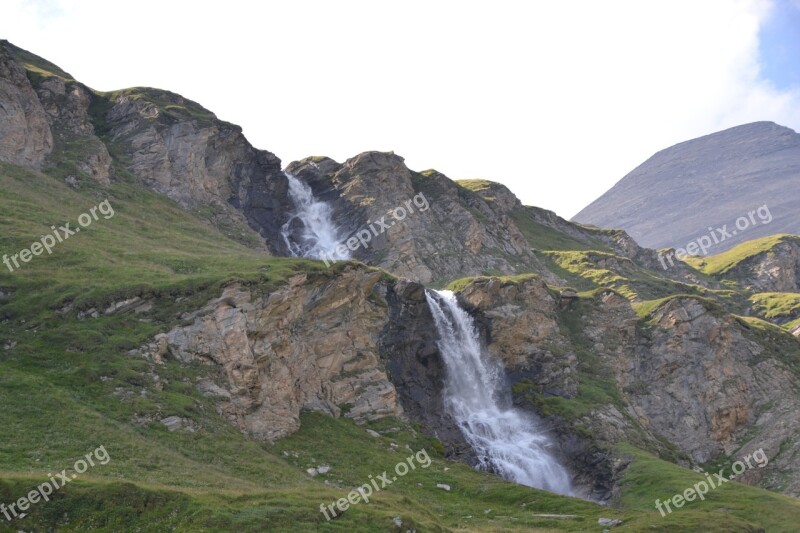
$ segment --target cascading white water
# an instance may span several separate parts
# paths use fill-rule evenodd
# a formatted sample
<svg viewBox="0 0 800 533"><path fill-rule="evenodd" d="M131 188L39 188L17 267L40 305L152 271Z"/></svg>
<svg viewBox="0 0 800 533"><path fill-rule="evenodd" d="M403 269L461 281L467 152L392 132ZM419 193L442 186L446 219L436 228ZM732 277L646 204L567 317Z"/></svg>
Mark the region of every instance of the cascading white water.
<svg viewBox="0 0 800 533"><path fill-rule="evenodd" d="M478 468L495 472L507 479L525 485L567 495L573 495L569 474L547 450L550 442L537 426L537 421L524 413L511 407L502 367L484 352L472 318L458 304L452 291L426 291L427 301L433 315L440 339L438 345L446 366L445 402L447 408L459 425L460 429L478 457Z"/></svg>
<svg viewBox="0 0 800 533"><path fill-rule="evenodd" d="M282 227L282 235L289 251L293 256L320 259L346 260L351 258L349 251L346 247L343 254L336 250L345 239L333 222L331 209L328 203L315 199L311 189L308 185L289 173L285 173L288 180L289 190L289 196L295 206L295 211L289 219Z"/></svg>

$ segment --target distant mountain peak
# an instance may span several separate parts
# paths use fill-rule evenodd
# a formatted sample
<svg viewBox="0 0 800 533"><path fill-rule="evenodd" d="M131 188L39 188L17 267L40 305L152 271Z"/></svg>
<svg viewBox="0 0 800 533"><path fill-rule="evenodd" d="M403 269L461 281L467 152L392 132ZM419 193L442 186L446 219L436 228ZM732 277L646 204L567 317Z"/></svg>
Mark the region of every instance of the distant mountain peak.
<svg viewBox="0 0 800 533"><path fill-rule="evenodd" d="M790 128L768 121L759 121L738 126L683 142L658 152L627 175L608 191L576 215L574 221L604 227L624 228L640 245L653 248L670 247L684 247L693 240L723 227L734 228L738 219L763 206L770 212L769 222L757 220L746 225L741 220L739 229L715 243L710 253L720 253L746 240L778 233L800 233L800 213L796 210L800 197L800 135Z"/></svg>

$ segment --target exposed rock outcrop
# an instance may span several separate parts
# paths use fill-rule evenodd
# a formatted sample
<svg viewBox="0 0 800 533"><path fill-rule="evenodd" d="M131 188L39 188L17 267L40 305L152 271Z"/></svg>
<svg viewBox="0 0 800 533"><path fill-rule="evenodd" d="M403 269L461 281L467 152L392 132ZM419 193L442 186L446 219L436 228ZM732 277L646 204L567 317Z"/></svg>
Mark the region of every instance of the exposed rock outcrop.
<svg viewBox="0 0 800 533"><path fill-rule="evenodd" d="M726 279L736 280L755 292L800 292L800 237L786 235L767 250L752 255L740 261L723 274Z"/></svg>
<svg viewBox="0 0 800 533"><path fill-rule="evenodd" d="M388 309L380 304L380 294L386 287L380 283L381 273L348 268L331 281L309 281L303 273L291 279L289 285L265 297L254 296L251 290L237 286L229 286L221 296L196 313L196 317L191 325L178 327L159 337L149 356L156 361L165 356L185 362L200 361L221 366L227 378L219 409L234 426L268 442L298 430L300 410L313 410L363 421L387 415L398 415L402 412L394 385L389 380L378 352L379 335L387 320Z"/></svg>
<svg viewBox="0 0 800 533"><path fill-rule="evenodd" d="M97 97L89 88L73 80L66 80L57 76L49 76L38 81L37 94L47 114L48 120L55 135L55 149L49 160L50 165L61 165L69 168L73 167L76 171L105 184L110 184L112 159L105 144L97 136L90 114L90 108L93 99Z"/></svg>
<svg viewBox="0 0 800 533"><path fill-rule="evenodd" d="M210 208L214 211L212 222L219 226L250 227L259 233L274 254L287 255L280 231L290 209L287 193L287 181L281 170L281 162L273 153L253 148L243 135L240 127L220 120L196 103L168 91L136 88L109 95L109 108L103 118L107 126L107 136L126 153L126 169L144 181L145 185L168 196L187 209Z"/></svg>
<svg viewBox="0 0 800 533"><path fill-rule="evenodd" d="M630 358L621 360L617 369L620 388L629 391L629 399L644 425L676 445L698 463L704 463L723 455L741 457L762 447L772 462L767 469L749 473L752 482L763 480L763 485L775 487L779 472L787 473L787 465L795 464L800 450L800 399L797 392L797 373L789 366L800 361L800 344L776 328L771 337L757 337L738 319L722 312L712 304L691 298L674 298L659 307L651 316L648 329ZM780 488L792 494L800 494L800 471L794 465L788 478L793 480Z"/></svg>
<svg viewBox="0 0 800 533"><path fill-rule="evenodd" d="M384 217L390 227L372 238L368 246L359 248L355 256L369 263L423 283L439 282L467 275L480 275L488 272L511 273L537 271L551 276L530 250L527 241L509 217L494 210L483 198L434 171L415 173L406 168L403 158L391 153L365 152L340 164L326 158L309 158L289 165L288 170L310 184L317 196L333 203L338 223L352 235ZM404 217L392 215L398 207L407 212ZM411 202L417 196L419 205Z"/></svg>
<svg viewBox="0 0 800 533"><path fill-rule="evenodd" d="M0 41L0 160L23 166L37 169L41 167L53 148L53 137L47 120L47 116L26 74L25 70L9 53L7 41Z"/></svg>
<svg viewBox="0 0 800 533"><path fill-rule="evenodd" d="M471 453L457 427L444 410L443 399L444 368L436 344L436 333L421 284L400 280L388 280L382 273L348 265L337 276L308 279L304 273L291 278L288 285L268 295L258 296L255 289L235 285L227 287L221 296L191 315L193 322L157 336L145 349L146 356L158 364L171 357L184 362L199 361L221 367L226 378L223 384L204 379L197 384L202 393L215 398L220 412L236 427L268 442L298 430L301 410L321 411L332 416L345 416L359 422L390 415L407 416L419 422L423 430L442 439L450 456L469 457Z"/></svg>
<svg viewBox="0 0 800 533"><path fill-rule="evenodd" d="M761 448L770 459L769 467L752 472L739 481L800 494L800 470L795 466L800 449L800 400L796 389L800 344L785 332L765 324L767 334L726 313L714 303L692 298L673 298L659 305L644 321L639 319L626 299L610 290L564 304L562 296L549 290L540 280L533 277L514 282L491 278L476 279L461 291L460 300L475 314L487 340L488 351L504 362L517 404L544 415L567 462L583 484L600 500L613 497L621 459L610 450L614 443L629 442L669 457L674 453L662 443L669 441L686 457L685 465L703 464L725 456L742 457ZM582 386L615 391L590 407L585 417L587 392ZM574 408L563 410L564 401L573 402ZM547 398L562 398L554 404Z"/></svg>

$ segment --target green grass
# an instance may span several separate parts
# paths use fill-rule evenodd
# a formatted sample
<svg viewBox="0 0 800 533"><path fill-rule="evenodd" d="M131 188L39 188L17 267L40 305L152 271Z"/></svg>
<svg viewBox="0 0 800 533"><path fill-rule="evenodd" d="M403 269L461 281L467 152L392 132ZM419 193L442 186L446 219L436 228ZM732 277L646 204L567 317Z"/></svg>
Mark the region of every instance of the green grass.
<svg viewBox="0 0 800 533"><path fill-rule="evenodd" d="M442 458L431 438L422 436L400 419L384 419L363 427L346 420L308 413L301 416L301 430L262 452L275 456L281 468L290 470L291 481L282 487L262 486L223 490L186 487L178 488L152 483L115 481L107 476L87 475L58 492L52 502L34 505L24 523L30 528L58 527L64 531L112 531L135 526L137 531L162 531L167 527L185 531L395 531L392 520L399 518L405 527L425 531L600 531L596 521L601 517L623 519L615 531L696 531L698 523L711 532L748 531L791 531L800 507L799 500L732 482L708 492L704 501L693 501L663 518L655 508L655 499L665 500L704 480L705 476L664 461L631 446L621 445L616 452L631 463L621 482L623 490L618 510L513 484ZM331 504L386 472L390 484L369 496L369 503L358 502L328 523L320 511L320 504ZM43 480L42 474L6 476L0 484L0 501L10 502ZM413 456L414 469L399 477L393 469ZM331 469L311 479L304 470L324 464ZM558 520L540 515L575 515L572 519ZM438 482L451 486L449 493L435 487ZM366 427L381 433L378 438L366 434Z"/></svg>
<svg viewBox="0 0 800 533"><path fill-rule="evenodd" d="M531 212L533 208L523 207L513 211L510 216L534 250L548 251L557 250L608 250L607 246L599 240L589 243L582 242L564 233L548 227L535 221Z"/></svg>
<svg viewBox="0 0 800 533"><path fill-rule="evenodd" d="M563 251L580 250L589 250L610 251L609 247L599 239L591 239L587 242L573 238L565 233L558 231L537 222L534 217L535 208L524 206L513 211L510 216L525 237L533 250L540 251L550 251L559 250Z"/></svg>
<svg viewBox="0 0 800 533"><path fill-rule="evenodd" d="M716 298L725 296L719 291L715 292L698 285L675 281L639 266L629 259L609 252L593 250L574 250L572 251L555 251L543 252L539 255L544 258L547 265L556 273L581 290L587 290L601 287L615 290L632 301L656 299L679 293L683 293Z"/></svg>
<svg viewBox="0 0 800 533"><path fill-rule="evenodd" d="M3 198L3 213L0 219L0 250L9 256L29 247L43 235L52 233L51 226L69 223L74 230L78 216L107 199L115 212L108 220L101 216L89 226L54 247L51 255L40 255L11 273L4 265L0 273L0 285L26 297L14 299L2 309L7 317L28 308L43 308L71 300L80 309L132 296L167 291L194 290L198 287L238 280L262 283L281 282L298 270L332 275L335 269L326 269L322 263L295 259L271 258L228 239L218 230L193 217L169 199L132 185L120 184L106 189L89 180L83 180L79 192L69 188L60 180L0 163L0 194Z"/></svg>
<svg viewBox="0 0 800 533"><path fill-rule="evenodd" d="M32 53L17 47L5 40L0 40L0 46L3 46L9 50L11 54L28 72L37 77L59 77L66 81L74 81L71 75L62 70L61 68L50 62Z"/></svg>
<svg viewBox="0 0 800 533"><path fill-rule="evenodd" d="M113 217L100 219L12 273L0 269L0 289L11 296L0 304L0 346L13 340L14 348L0 351L0 502L10 503L101 444L112 458L108 465L92 469L56 494L51 502L35 504L27 518L10 528L0 519L0 530L137 531L392 531L395 516L418 531L596 531L598 517L621 517L626 521L619 531L649 531L654 511L634 498L618 510L509 483L443 458L441 444L399 419L383 419L367 426L384 434L376 439L349 420L303 413L300 431L269 446L239 432L217 413L214 401L200 394L193 383L202 378L221 378L220 370L212 365L186 364L170 359L156 370L149 361L126 353L181 322L180 313L200 308L233 280L264 296L284 285L291 276L305 272L312 281L329 279L347 268L368 268L354 263L338 263L331 269L316 261L269 257L238 243L203 221L210 213L189 213L168 199L123 180L109 187L81 178L78 191L66 186L62 179L0 163L0 253L15 254L51 231L50 225L75 224L79 215L107 199L115 211ZM563 331L574 340L580 361L579 394L573 402L552 407L576 417L589 412L590 406L620 401L609 375L582 336L583 315L590 312L594 296L584 298L559 320ZM318 505L335 501L410 455L405 445L416 451L425 449L433 460L429 469L418 468L375 495L371 503L355 505L340 518L326 523ZM77 312L135 296L155 301L153 310L137 315L131 312L80 320ZM190 418L198 430L169 432L158 420L171 414ZM626 485L631 495L656 482L648 475L667 475L658 470ZM787 511L787 502L774 496L772 525ZM331 472L311 479L305 469L322 463L332 466ZM522 283L534 275L502 277L502 283ZM575 519L557 520L540 514L575 514ZM667 464L670 476L686 475L684 469ZM716 511L706 510L696 516L714 521ZM436 488L437 482L451 485L450 493ZM683 514L662 522L680 524ZM731 505L743 494L733 490Z"/></svg>
<svg viewBox="0 0 800 533"><path fill-rule="evenodd" d="M786 234L778 234L747 241L731 249L716 255L701 257L686 257L685 262L704 273L710 275L723 275L744 261L759 254L767 252L780 243L791 240L800 243L800 237Z"/></svg>
<svg viewBox="0 0 800 533"><path fill-rule="evenodd" d="M699 302L704 306L706 310L716 316L722 316L727 312L720 303L711 299L690 294L674 294L663 298L643 301L634 303L633 307L640 319L645 322L652 317L653 314L667 303L676 299L691 299Z"/></svg>
<svg viewBox="0 0 800 533"><path fill-rule="evenodd" d="M459 180L455 180L457 184L471 191L478 193L486 191L490 189L495 183L491 181L482 179L463 179Z"/></svg>
<svg viewBox="0 0 800 533"><path fill-rule="evenodd" d="M769 320L776 320L789 321L800 317L800 294L796 293L776 293L761 293L753 294L749 299L753 306L753 310L759 315Z"/></svg>
<svg viewBox="0 0 800 533"><path fill-rule="evenodd" d="M784 329L757 317L750 317L736 316L737 321L744 328L745 334L765 349L757 355L757 361L772 358L782 362L800 378L800 340Z"/></svg>
<svg viewBox="0 0 800 533"><path fill-rule="evenodd" d="M446 287L446 289L456 292L461 292L469 285L475 282L486 281L493 279L497 280L504 286L511 284L518 285L530 280L540 279L539 274L529 273L524 274L512 275L506 276L502 275L498 276L477 276L461 278L450 282Z"/></svg>
<svg viewBox="0 0 800 533"><path fill-rule="evenodd" d="M655 498L663 501L692 487L696 483L706 480L706 476L659 459L628 445L621 445L619 451L633 460L621 484L622 490L621 507L626 510L635 509L649 512L645 515L634 516L627 524L631 531L660 531L673 533L702 531L712 533L753 532L761 530L780 532L797 531L797 518L800 514L800 500L734 482L726 483L708 493L703 501L696 499L677 509L663 517L655 508Z"/></svg>

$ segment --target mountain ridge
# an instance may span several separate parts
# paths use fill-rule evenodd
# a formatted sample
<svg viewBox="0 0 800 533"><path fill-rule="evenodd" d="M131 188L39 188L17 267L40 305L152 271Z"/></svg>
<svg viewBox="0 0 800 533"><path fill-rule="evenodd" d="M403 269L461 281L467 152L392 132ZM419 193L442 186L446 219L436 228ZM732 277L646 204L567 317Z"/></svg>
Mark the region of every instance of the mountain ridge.
<svg viewBox="0 0 800 533"><path fill-rule="evenodd" d="M626 232L574 224L538 207L524 206L503 184L482 180L453 181L435 170L413 172L396 153L365 152L340 163L324 157L310 157L287 165L329 207L334 223L352 235L401 205L418 208L345 261L333 262L287 257L280 230L294 210L278 156L252 147L237 127L170 91L135 88L100 94L39 66L27 71L1 47L0 111L17 110L13 142L0 145L0 162L0 244L4 252L28 248L53 222L75 221L87 207L107 200L116 213L13 272L0 271L0 424L11 437L0 456L0 501L13 502L49 471L58 471L103 441L113 461L60 492L58 500L38 505L12 529L143 530L310 531L581 530L622 520L621 529L690 531L699 522L709 531L787 530L795 525L799 501L781 494L800 495L800 407L800 343L790 332L800 305L790 292L797 254L791 238L760 243L757 252L716 258L724 269L681 263L663 272L656 251L640 247ZM472 318L488 353L501 362L513 406L540 420L584 501L517 485L471 467L479 462L446 408L443 364L425 286L448 286ZM705 478L690 468L716 471L759 449L770 462L666 519L652 504ZM432 468L419 469L327 522L317 503L335 501L408 455L425 449ZM27 140L43 140L51 131L51 148ZM423 194L430 208L411 202Z"/></svg>
<svg viewBox="0 0 800 533"><path fill-rule="evenodd" d="M800 217L793 208L799 200L792 185L800 174L800 134L774 123L764 121L742 125L677 144L658 152L629 173L604 194L575 215L571 220L593 225L626 229L642 246L653 248L675 247L681 248L701 236L726 225L733 233L723 240L714 243L713 253L720 253L744 241L776 233L800 233ZM744 216L764 205L772 218L767 222L735 225Z"/></svg>

